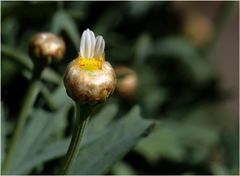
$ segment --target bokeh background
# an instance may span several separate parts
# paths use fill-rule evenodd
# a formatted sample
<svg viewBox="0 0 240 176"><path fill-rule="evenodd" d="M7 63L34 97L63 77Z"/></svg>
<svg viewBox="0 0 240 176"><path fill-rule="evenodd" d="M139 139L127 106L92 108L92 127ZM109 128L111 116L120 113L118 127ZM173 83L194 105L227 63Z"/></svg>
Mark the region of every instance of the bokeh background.
<svg viewBox="0 0 240 176"><path fill-rule="evenodd" d="M39 2L1 2L1 91L2 119L2 144L2 153L3 157L16 122L16 117L28 84L29 72L32 63L28 56L28 46L30 38L36 33L46 31L58 34L64 38L67 47L64 59L50 68L60 77L62 77L67 64L78 55L81 32L88 28L94 31L96 35L102 35L106 43L106 59L116 68L118 80L118 88L115 93L104 106L116 104L118 111L115 118L119 118L135 106L139 105L142 118L153 119L157 124L147 137L139 141L127 154L112 165L105 173L112 174L239 174L239 59L239 2L114 2ZM53 174L60 161L57 157L27 171L31 174ZM70 134L71 114L74 109L70 109L65 121L57 123L57 127L61 132L56 132L56 139L64 138ZM50 82L56 77L46 74L48 81L43 81L49 90L44 92L51 94L56 90L56 83ZM39 95L35 106L48 110L44 96ZM130 79L124 83L124 79Z"/></svg>

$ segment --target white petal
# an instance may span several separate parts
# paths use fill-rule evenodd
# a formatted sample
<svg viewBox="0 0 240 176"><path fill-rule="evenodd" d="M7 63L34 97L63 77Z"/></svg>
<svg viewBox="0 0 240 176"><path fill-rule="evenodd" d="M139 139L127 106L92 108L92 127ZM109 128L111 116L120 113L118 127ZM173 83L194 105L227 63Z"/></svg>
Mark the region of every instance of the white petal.
<svg viewBox="0 0 240 176"><path fill-rule="evenodd" d="M81 37L80 46L80 56L84 58L86 58L84 56L85 42L85 31L84 31Z"/></svg>
<svg viewBox="0 0 240 176"><path fill-rule="evenodd" d="M95 40L95 36L93 32L90 30L88 29L84 31L81 38L80 49L80 53L81 57L86 58L92 58L94 54Z"/></svg>
<svg viewBox="0 0 240 176"><path fill-rule="evenodd" d="M97 36L96 38L96 42L95 46L94 55L95 58L99 58L103 57L104 53L105 46L105 42L102 36Z"/></svg>
<svg viewBox="0 0 240 176"><path fill-rule="evenodd" d="M90 37L91 43L90 53L90 57L91 59L94 55L94 50L96 41L95 37L95 33L94 35L93 31L89 30Z"/></svg>

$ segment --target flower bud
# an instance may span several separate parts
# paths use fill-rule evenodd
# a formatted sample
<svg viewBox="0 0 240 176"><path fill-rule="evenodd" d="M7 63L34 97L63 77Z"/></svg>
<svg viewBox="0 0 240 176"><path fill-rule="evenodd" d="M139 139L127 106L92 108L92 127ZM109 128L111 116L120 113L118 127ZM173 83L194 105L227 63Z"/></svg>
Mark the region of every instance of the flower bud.
<svg viewBox="0 0 240 176"><path fill-rule="evenodd" d="M53 62L59 61L64 56L65 52L66 49L64 40L60 37L54 34L46 32L42 32L44 33L39 33L33 36L30 42L29 48L29 52L31 57L34 61L36 63L49 64Z"/></svg>
<svg viewBox="0 0 240 176"><path fill-rule="evenodd" d="M104 60L104 50L105 44L104 40L101 36L95 37L93 32L88 29L83 32L81 40L79 56L71 62L67 67L64 77L64 84L68 95L75 101L79 103L83 103L94 104L102 102L106 100L109 96L109 95L113 93L116 85L116 78L114 70L110 64Z"/></svg>
<svg viewBox="0 0 240 176"><path fill-rule="evenodd" d="M115 68L116 74L118 78L117 89L118 93L124 98L128 98L134 96L135 93L137 89L138 85L138 79L137 75L135 71L127 67L123 66L119 66Z"/></svg>
<svg viewBox="0 0 240 176"><path fill-rule="evenodd" d="M191 13L186 17L185 22L183 27L183 31L187 37L188 37L198 46L202 46L206 44L212 39L214 32L214 27L212 22L208 17L201 14Z"/></svg>

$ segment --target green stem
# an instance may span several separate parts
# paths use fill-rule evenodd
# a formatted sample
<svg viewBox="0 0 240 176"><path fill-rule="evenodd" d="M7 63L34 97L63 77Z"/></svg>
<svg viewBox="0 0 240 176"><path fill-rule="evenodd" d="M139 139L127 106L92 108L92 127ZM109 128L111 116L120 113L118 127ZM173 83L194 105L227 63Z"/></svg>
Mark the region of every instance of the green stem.
<svg viewBox="0 0 240 176"><path fill-rule="evenodd" d="M66 175L68 172L72 164L75 160L78 154L82 137L83 137L83 133L88 120L89 115L91 111L92 110L90 106L86 104L80 104L76 103L76 113L75 124L72 137L71 142L66 155L64 162L63 167L61 171L61 175Z"/></svg>
<svg viewBox="0 0 240 176"><path fill-rule="evenodd" d="M10 168L10 164L13 158L13 155L15 151L16 147L16 145L22 132L24 125L32 107L39 92L40 87L39 84L39 80L41 72L37 73L39 74L34 74L30 83L23 101L23 103L17 118L18 119L16 127L12 138L10 142L10 146L7 153L5 160L3 164L2 171L3 174L7 174L8 173Z"/></svg>

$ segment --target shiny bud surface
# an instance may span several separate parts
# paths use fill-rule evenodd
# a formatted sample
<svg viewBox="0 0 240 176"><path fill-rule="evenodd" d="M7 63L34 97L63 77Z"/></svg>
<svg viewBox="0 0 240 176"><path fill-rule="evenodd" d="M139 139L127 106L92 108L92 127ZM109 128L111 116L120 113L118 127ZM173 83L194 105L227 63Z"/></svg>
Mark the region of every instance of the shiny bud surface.
<svg viewBox="0 0 240 176"><path fill-rule="evenodd" d="M135 71L125 66L119 66L115 68L116 73L118 78L117 89L117 90L121 97L125 98L129 98L133 96L136 92L138 87L138 79L137 75Z"/></svg>
<svg viewBox="0 0 240 176"><path fill-rule="evenodd" d="M66 48L64 40L60 37L54 34L46 32L42 32L44 33L39 33L33 36L31 39L29 47L29 52L31 57L34 61L35 62L41 62L45 64L49 64L53 62L56 62L63 58Z"/></svg>
<svg viewBox="0 0 240 176"><path fill-rule="evenodd" d="M105 42L102 36L97 36L96 39L94 33L88 29L83 32L81 40L79 56L77 58L70 62L66 69L64 77L64 83L66 90L67 94L76 102L81 103L95 104L103 102L113 93L116 85L116 77L115 72L110 63L106 62L104 56L104 52Z"/></svg>

